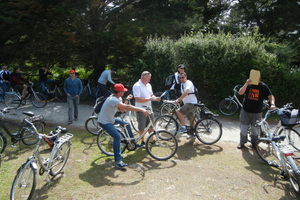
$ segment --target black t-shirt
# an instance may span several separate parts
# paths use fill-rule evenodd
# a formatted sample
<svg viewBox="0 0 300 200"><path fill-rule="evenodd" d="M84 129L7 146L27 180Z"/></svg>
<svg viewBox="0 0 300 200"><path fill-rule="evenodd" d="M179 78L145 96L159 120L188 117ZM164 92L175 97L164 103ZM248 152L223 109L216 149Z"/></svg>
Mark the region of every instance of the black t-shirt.
<svg viewBox="0 0 300 200"><path fill-rule="evenodd" d="M259 85L248 85L247 90L246 88L243 104L243 108L246 112L253 113L258 113L262 112L263 104L263 100L268 98L269 95L273 95L272 94L268 86L262 82L260 82Z"/></svg>

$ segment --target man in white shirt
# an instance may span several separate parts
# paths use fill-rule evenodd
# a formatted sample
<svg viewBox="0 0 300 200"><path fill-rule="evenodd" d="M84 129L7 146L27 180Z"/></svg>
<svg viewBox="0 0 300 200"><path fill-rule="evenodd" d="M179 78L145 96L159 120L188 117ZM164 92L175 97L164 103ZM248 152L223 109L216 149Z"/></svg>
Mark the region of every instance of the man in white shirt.
<svg viewBox="0 0 300 200"><path fill-rule="evenodd" d="M112 80L111 76L112 74L116 74L116 68L112 68L112 69L105 70L103 71L98 79L98 83L99 91L98 91L99 93L95 95L102 96L108 96L110 95L107 89L107 82L109 82L113 85L116 83Z"/></svg>
<svg viewBox="0 0 300 200"><path fill-rule="evenodd" d="M152 105L151 101L160 101L160 98L157 98L153 93L151 84L149 83L151 79L151 73L147 71L143 71L145 72L142 72L141 77L138 82L135 83L133 87L133 95L135 99L135 106L140 108L144 108L144 109L148 107L152 110ZM142 112L137 112L137 116L139 133L141 135L149 122L149 121L148 117L144 116ZM148 131L149 133L153 131L151 127ZM142 145L144 145L144 138L142 138ZM151 117L154 120L154 116L152 112Z"/></svg>
<svg viewBox="0 0 300 200"><path fill-rule="evenodd" d="M187 74L185 73L181 73L179 76L179 78L182 84L181 85L181 90L182 94L175 102L175 103L179 103L182 101L184 105L177 111L176 112L178 118L181 124L179 131L181 133L187 132L184 116L185 118L186 114L189 119L190 119L191 125L192 126L194 125L192 119L194 115L194 112L190 112L196 109L194 109L195 105L193 104L197 104L197 98L195 92L195 88L193 84L190 80L187 80Z"/></svg>

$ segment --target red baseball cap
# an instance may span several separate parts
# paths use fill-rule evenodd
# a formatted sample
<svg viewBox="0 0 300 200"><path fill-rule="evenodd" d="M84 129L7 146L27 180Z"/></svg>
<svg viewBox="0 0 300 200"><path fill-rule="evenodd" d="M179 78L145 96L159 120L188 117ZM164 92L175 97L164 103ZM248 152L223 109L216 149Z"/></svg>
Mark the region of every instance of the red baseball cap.
<svg viewBox="0 0 300 200"><path fill-rule="evenodd" d="M113 88L114 91L121 91L125 92L129 90L123 86L125 85L118 83L120 84L115 84Z"/></svg>
<svg viewBox="0 0 300 200"><path fill-rule="evenodd" d="M75 73L75 70L70 70L69 73Z"/></svg>

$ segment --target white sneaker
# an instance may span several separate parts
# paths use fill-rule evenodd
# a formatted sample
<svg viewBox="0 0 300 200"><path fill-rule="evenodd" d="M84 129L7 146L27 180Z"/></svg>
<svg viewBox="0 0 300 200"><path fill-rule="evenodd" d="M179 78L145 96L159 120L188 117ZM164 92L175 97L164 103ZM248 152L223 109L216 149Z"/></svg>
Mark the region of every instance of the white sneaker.
<svg viewBox="0 0 300 200"><path fill-rule="evenodd" d="M179 131L177 132L180 133L186 133L187 132L187 128L185 127L180 127Z"/></svg>

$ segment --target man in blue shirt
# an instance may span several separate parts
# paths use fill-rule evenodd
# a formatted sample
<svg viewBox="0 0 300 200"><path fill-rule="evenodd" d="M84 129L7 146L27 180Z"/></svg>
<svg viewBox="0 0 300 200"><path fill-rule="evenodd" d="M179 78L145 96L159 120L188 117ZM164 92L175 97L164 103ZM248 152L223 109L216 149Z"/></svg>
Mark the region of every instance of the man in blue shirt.
<svg viewBox="0 0 300 200"><path fill-rule="evenodd" d="M111 76L112 74L116 74L116 68L112 68L110 71L110 69L106 70L103 71L98 80L98 94L95 94L99 96L104 96L106 97L110 95L110 94L107 89L107 82L109 82L113 85L116 83L112 80Z"/></svg>
<svg viewBox="0 0 300 200"><path fill-rule="evenodd" d="M64 90L67 95L68 111L68 125L72 124L73 122L73 118L76 122L78 118L78 113L79 97L82 92L83 87L80 79L75 77L75 70L70 70L69 75L70 73L70 77L65 80L64 86Z"/></svg>

